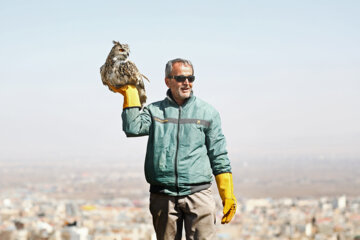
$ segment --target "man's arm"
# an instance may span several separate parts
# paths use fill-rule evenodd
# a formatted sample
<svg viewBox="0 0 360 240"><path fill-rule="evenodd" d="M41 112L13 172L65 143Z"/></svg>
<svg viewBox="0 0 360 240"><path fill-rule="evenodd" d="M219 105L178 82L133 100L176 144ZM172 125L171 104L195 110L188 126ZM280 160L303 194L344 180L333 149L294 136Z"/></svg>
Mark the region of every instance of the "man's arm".
<svg viewBox="0 0 360 240"><path fill-rule="evenodd" d="M223 205L223 213L224 215L221 222L222 224L229 223L235 214L236 210L237 201L234 195L233 190L233 182L231 170L230 161L227 154L225 137L224 136L221 129L221 122L220 117L217 111L214 116L206 135L206 145L208 150L208 154L213 172L215 176L218 189Z"/></svg>
<svg viewBox="0 0 360 240"><path fill-rule="evenodd" d="M118 92L124 96L124 100L122 116L123 122L123 130L129 138L130 137L148 135L151 124L151 119L149 111L146 107L141 112L140 110L141 106L138 91L135 86L131 85L126 85L120 88L111 88L116 92Z"/></svg>
<svg viewBox="0 0 360 240"><path fill-rule="evenodd" d="M151 119L150 115L149 110L145 107L142 112L141 112L139 108L125 108L122 113L123 125L123 130L125 133L127 137L132 137L148 135L151 124Z"/></svg>
<svg viewBox="0 0 360 240"><path fill-rule="evenodd" d="M231 172L230 161L228 157L228 153L226 149L226 141L221 128L221 122L219 114L217 111L214 111L210 125L206 132L206 145L211 166L213 173L215 176L222 173Z"/></svg>

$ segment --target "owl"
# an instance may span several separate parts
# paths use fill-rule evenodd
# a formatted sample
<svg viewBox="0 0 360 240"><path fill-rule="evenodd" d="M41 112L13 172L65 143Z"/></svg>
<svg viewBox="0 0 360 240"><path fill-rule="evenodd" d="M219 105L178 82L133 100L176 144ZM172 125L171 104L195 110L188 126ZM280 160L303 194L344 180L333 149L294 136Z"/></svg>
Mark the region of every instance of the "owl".
<svg viewBox="0 0 360 240"><path fill-rule="evenodd" d="M128 59L130 51L128 44L122 44L113 40L114 45L111 50L107 57L105 64L100 67L100 71L101 77L103 84L108 86L109 90L114 91L111 87L115 88L119 88L123 86L128 84L135 85L138 91L142 108L147 100L143 78L149 81L147 77L140 73L135 64Z"/></svg>

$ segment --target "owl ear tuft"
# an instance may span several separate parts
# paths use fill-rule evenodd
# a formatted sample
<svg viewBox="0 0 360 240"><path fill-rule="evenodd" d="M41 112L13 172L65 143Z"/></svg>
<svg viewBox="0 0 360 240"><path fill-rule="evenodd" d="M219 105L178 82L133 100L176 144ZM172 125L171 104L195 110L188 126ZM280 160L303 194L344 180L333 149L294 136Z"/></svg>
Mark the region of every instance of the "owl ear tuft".
<svg viewBox="0 0 360 240"><path fill-rule="evenodd" d="M116 44L114 45L119 44L120 46L120 43L114 40L113 39L113 44Z"/></svg>

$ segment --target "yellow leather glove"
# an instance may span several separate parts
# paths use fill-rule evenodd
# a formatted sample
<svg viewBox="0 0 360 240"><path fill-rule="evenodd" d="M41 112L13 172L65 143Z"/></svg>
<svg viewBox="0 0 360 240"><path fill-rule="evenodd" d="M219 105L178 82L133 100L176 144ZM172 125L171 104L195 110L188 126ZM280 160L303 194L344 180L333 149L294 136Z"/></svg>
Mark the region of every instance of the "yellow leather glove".
<svg viewBox="0 0 360 240"><path fill-rule="evenodd" d="M125 86L118 88L114 88L116 87L109 86L114 92L118 92L124 96L123 110L124 109L130 107L141 107L140 99L139 96L137 88L133 85L125 85Z"/></svg>
<svg viewBox="0 0 360 240"><path fill-rule="evenodd" d="M223 213L224 215L221 222L222 224L229 223L235 214L236 211L237 201L233 193L233 183L232 174L230 173L223 173L215 176L218 189L223 205Z"/></svg>

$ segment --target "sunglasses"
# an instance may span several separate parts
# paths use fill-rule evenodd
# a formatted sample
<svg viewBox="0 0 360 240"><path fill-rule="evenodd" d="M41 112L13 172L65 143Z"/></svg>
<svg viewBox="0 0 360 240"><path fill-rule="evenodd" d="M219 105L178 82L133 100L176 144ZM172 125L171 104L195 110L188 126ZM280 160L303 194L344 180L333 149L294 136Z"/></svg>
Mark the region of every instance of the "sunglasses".
<svg viewBox="0 0 360 240"><path fill-rule="evenodd" d="M172 78L176 80L178 82L185 82L186 80L187 78L190 83L194 82L195 78L195 76L193 75L187 76L181 75L177 75L179 76L169 76L170 80Z"/></svg>

